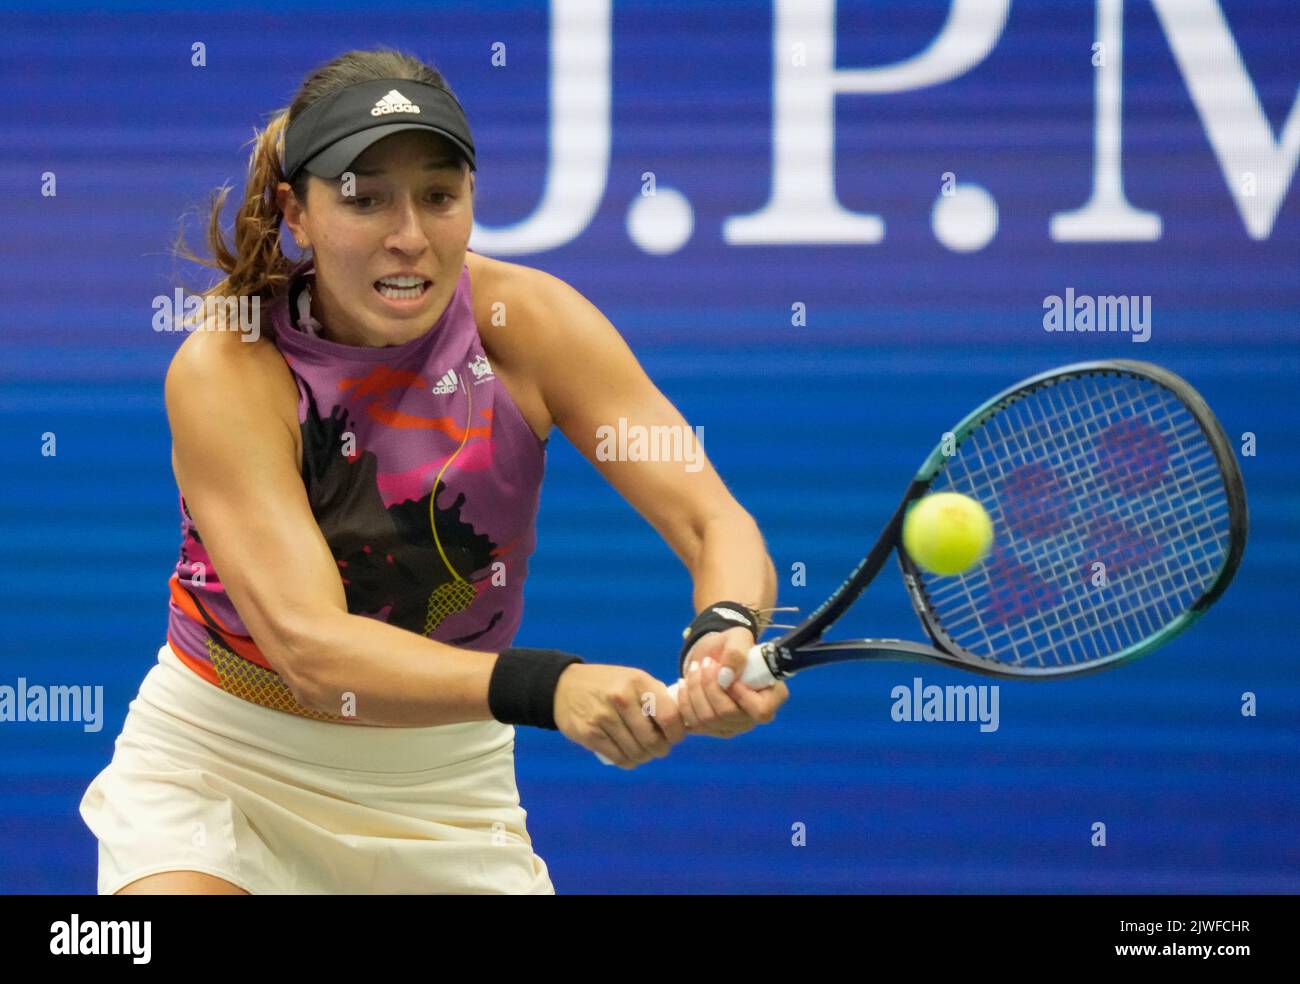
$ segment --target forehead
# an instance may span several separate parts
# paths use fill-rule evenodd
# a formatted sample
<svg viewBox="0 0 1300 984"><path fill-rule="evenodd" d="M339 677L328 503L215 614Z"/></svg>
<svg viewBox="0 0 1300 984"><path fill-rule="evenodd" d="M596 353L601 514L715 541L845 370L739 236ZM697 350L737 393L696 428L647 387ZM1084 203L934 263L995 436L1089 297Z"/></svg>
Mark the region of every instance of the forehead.
<svg viewBox="0 0 1300 984"><path fill-rule="evenodd" d="M409 168L435 173L440 170L459 172L464 168L463 159L447 139L429 130L413 129L394 134L378 141L357 157L350 169L360 177Z"/></svg>

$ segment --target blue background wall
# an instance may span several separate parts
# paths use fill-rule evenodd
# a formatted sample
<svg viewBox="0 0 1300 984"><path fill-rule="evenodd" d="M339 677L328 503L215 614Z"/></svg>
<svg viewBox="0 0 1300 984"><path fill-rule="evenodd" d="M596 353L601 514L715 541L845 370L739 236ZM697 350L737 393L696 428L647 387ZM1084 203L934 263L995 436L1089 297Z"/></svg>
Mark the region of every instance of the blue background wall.
<svg viewBox="0 0 1300 984"><path fill-rule="evenodd" d="M960 673L898 665L840 667L798 677L777 722L734 740L688 739L669 758L629 772L606 768L558 734L519 729L518 775L531 833L559 891L1295 891L1299 874L1295 558L1299 543L1300 416L1297 406L1300 203L1292 188L1265 239L1247 234L1150 2L1131 0L1125 15L1124 177L1130 201L1163 216L1163 237L1143 244L1053 242L1049 217L1083 204L1092 185L1094 12L1090 3L1015 2L999 43L973 70L937 86L899 94L838 96L836 182L842 205L886 219L886 239L875 246L728 246L721 224L767 203L772 173L772 5L618 2L613 17L613 154L601 209L576 239L553 251L508 257L566 278L610 316L666 395L703 431L710 455L729 487L761 523L782 581L779 602L811 610L858 560L936 436L987 395L1052 364L1105 356L1151 359L1183 375L1205 395L1234 439L1253 431L1259 453L1241 460L1250 500L1252 536L1234 587L1197 628L1157 654L1117 672L1057 684L1002 684L1000 729L892 722L889 691L898 684L971 682ZM3 217L0 276L0 436L6 453L0 522L0 681L104 685L104 730L86 735L78 724L0 723L0 890L93 892L96 847L76 810L162 640L179 527L161 379L180 336L152 332L150 298L173 288L169 245L181 213L225 180L242 190L248 139L312 67L348 48L392 43L436 62L466 105L480 150L478 221L491 228L521 222L540 199L546 168L549 16L546 3L345 5L281 3L275 16L212 3L42 6L7 10L0 44ZM521 645L551 645L669 675L691 603L687 572L647 525L557 433L552 443ZM1300 8L1283 0L1220 4L1275 135L1296 98ZM850 68L892 62L923 49L944 24L945 1L840 3L837 65ZM1044 333L1042 299L1071 286L1080 292L1152 295L1153 339ZM929 219L943 171L981 184L999 203L1000 228L986 248L963 255L936 243ZM653 257L636 246L625 223L647 169L692 202L694 233L677 252ZM892 574L838 628L843 634L916 636L919 628ZM507 42L509 69L490 66L493 42ZM192 41L207 43L208 67L190 67ZM38 193L45 170L58 173L58 197ZM1107 823L1109 847L1090 846L1093 822ZM58 457L40 456L44 431L58 433ZM1244 691L1258 694L1259 716L1241 716ZM795 301L808 305L808 325L790 326ZM807 587L790 586L793 563L807 565ZM792 824L806 824L807 846L790 846Z"/></svg>

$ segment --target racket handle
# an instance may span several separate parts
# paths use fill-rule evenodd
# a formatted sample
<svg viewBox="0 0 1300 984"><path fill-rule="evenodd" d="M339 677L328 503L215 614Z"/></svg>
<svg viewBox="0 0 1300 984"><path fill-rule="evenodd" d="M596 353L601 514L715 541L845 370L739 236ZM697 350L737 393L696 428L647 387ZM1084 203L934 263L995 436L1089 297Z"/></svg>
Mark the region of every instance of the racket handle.
<svg viewBox="0 0 1300 984"><path fill-rule="evenodd" d="M746 686L756 690L769 688L775 684L776 678L771 673L763 653L761 644L755 644L748 652L746 664L740 679ZM684 684L684 680L680 679L668 687L668 692L675 702L679 691ZM614 763L601 753L595 752L597 758L606 766Z"/></svg>

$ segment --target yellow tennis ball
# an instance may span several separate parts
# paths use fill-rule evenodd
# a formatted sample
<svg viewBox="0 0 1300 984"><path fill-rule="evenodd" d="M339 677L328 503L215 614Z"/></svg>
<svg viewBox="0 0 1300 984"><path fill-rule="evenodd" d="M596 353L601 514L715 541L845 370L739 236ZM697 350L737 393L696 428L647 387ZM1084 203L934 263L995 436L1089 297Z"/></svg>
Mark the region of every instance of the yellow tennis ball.
<svg viewBox="0 0 1300 984"><path fill-rule="evenodd" d="M908 554L917 565L933 574L954 575L966 571L983 559L992 544L993 530L991 519L979 502L959 493L941 492L927 495L913 503L905 517L903 527L903 545Z"/></svg>

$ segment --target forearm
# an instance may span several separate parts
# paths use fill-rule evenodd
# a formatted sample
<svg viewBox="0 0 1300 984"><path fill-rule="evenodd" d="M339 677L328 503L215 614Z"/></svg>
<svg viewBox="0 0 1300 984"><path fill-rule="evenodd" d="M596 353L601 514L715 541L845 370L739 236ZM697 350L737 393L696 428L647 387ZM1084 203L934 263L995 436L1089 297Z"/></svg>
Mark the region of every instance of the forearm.
<svg viewBox="0 0 1300 984"><path fill-rule="evenodd" d="M746 512L738 511L711 520L702 528L700 542L690 568L694 583L693 598L696 613L717 601L730 600L742 603L754 610L771 608L776 602L776 578L775 569L758 526Z"/></svg>
<svg viewBox="0 0 1300 984"><path fill-rule="evenodd" d="M488 702L488 686L498 654L453 647L375 619L339 611L321 619L298 635L293 660L298 670L296 690L300 701L329 714L348 716L353 723L392 727L422 727L493 719Z"/></svg>

